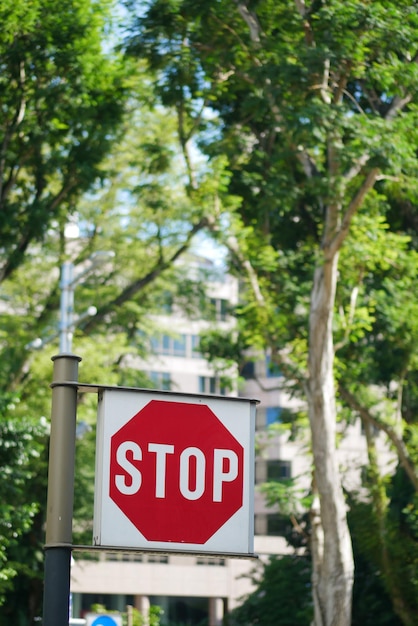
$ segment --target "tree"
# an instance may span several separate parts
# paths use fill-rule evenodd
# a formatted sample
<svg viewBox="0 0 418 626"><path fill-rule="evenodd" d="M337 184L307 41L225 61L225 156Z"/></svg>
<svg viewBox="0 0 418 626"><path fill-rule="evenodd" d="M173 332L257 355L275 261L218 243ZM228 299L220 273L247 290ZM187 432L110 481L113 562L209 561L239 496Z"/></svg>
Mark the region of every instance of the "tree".
<svg viewBox="0 0 418 626"><path fill-rule="evenodd" d="M28 532L34 521L39 511L39 504L35 494L28 489L28 485L33 485L36 474L36 467L42 454L43 444L47 430L47 425L45 419L34 422L26 416L18 420L13 418L14 409L19 402L17 394L1 397L0 446L1 473L0 490L0 592L0 603L4 603L5 593L12 588L12 580L17 574L25 571L28 566L26 561L11 557L23 534Z"/></svg>
<svg viewBox="0 0 418 626"><path fill-rule="evenodd" d="M1 4L2 37L0 47L0 100L2 111L0 131L0 281L3 285L1 315L3 323L0 342L3 361L0 377L1 433L1 457L4 476L0 541L2 558L0 600L18 586L21 579L29 580L25 603L16 603L16 611L10 615L11 603L1 608L16 625L28 616L39 614L36 604L42 592L42 552L36 535L42 532L43 511L42 505L46 483L46 425L42 431L42 412L36 414L29 408L21 382L26 361L25 337L33 338L34 309L40 304L32 299L33 287L28 276L22 287L23 314L17 315L18 304L6 283L30 253L41 256L48 253L48 246L41 248L50 227L67 219L80 195L88 189L99 174L98 166L114 140L127 98L126 75L120 57L106 55L101 48L103 34L109 22L111 4L73 1L35 0L31 3L6 1ZM37 281L41 301L48 286Z"/></svg>
<svg viewBox="0 0 418 626"><path fill-rule="evenodd" d="M416 577L414 573L416 566L417 543L414 535L413 524L409 525L407 517L398 507L396 502L401 494L398 489L394 499L384 511L377 509L374 501L368 502L354 496L350 497L350 506L349 519L352 536L356 566L356 572L353 596L353 625L368 624L413 624L416 613ZM382 521L388 541L382 541ZM397 588L403 588L400 594ZM395 476L391 482L396 480Z"/></svg>
<svg viewBox="0 0 418 626"><path fill-rule="evenodd" d="M178 113L180 145L188 159L192 194L199 180L190 163L190 144L193 139L210 158L226 156L231 179L226 190L237 198L232 216L222 204L226 197L222 190L213 190L212 228L230 249L232 264L247 275L248 300L242 312L260 344L270 345L275 359L289 379L297 380L308 402L314 464L314 498L312 546L313 567L312 586L316 626L350 624L353 577L353 560L344 499L336 456L336 427L337 415L334 331L340 255L356 220L371 217L371 226L384 222L395 197L411 203L416 197L416 74L417 28L414 2L290 2L275 3L270 0L196 3L184 1L153 0L134 22L128 48L132 54L145 55L156 74L157 90L164 105L173 106ZM364 278L358 274L353 290L353 316L358 310L355 295ZM301 367L306 348L307 367Z"/></svg>
<svg viewBox="0 0 418 626"><path fill-rule="evenodd" d="M3 306L0 311L1 331L0 397L19 391L20 402L12 413L11 406L5 406L3 420L13 419L14 431L34 429L41 417L50 415L51 354L57 353L58 338L60 266L63 260L73 261L76 275L89 269L89 258L93 252L112 250L115 256L96 270L85 274L75 291L75 317L82 315L89 305L97 305L97 314L81 322L75 329L73 349L83 357L80 374L84 381L118 385L151 386L151 380L137 367L140 359L151 352L151 338L158 330L151 318L151 312L161 312L178 292L186 305L193 295L191 282L176 262L188 250L194 234L204 226L204 210L190 202L179 181L184 175L172 145L175 123L167 111L151 112L153 104L147 75L138 68L136 85L122 123L123 140L114 144L109 158L97 166L100 171L89 192L80 197L76 211L51 224L43 239L42 246L36 241L29 245L21 263L2 284ZM26 564L14 572L3 570L8 579L0 593L5 601L0 613L4 620L25 626L41 613L42 589L42 550L45 518L47 436L40 440L39 456L31 463L30 488L26 493L21 480L9 484L10 489L22 490L22 514L26 506L31 511L12 546L4 542L7 561ZM84 396L78 408L79 419L92 427L76 444L83 463L77 465L75 504L74 539L76 543L89 543L91 539L93 494L95 405L91 396ZM66 237L68 223L79 232L77 238ZM30 457L31 440L26 436L22 441L30 447L26 452Z"/></svg>
<svg viewBox="0 0 418 626"><path fill-rule="evenodd" d="M19 1L2 3L1 13L4 36L0 45L0 101L2 108L2 122L0 130L0 193L1 235L0 282L8 277L19 266L32 242L41 242L53 221L65 220L67 214L73 212L78 198L88 189L100 174L99 166L115 138L128 94L125 69L117 55L103 53L102 41L109 24L111 2L100 3L71 0L38 0L28 3Z"/></svg>
<svg viewBox="0 0 418 626"><path fill-rule="evenodd" d="M175 263L188 249L193 237L206 223L205 210L190 201L179 182L185 175L172 144L174 129L172 118L166 111L149 113L155 101L149 86L149 78L136 63L134 68L114 50L116 35L111 23L113 3L37 0L31 3L4 3L0 9L4 37L0 46L0 100L4 117L0 130L0 280L2 287L0 346L0 396L3 400L4 446L1 450L5 471L15 478L5 483L4 528L0 538L1 553L7 565L1 565L0 612L4 620L25 626L41 613L42 587L42 549L45 513L47 437L38 434L40 416L49 416L50 354L56 351L59 303L59 271L64 261L74 262L76 274L87 269L89 256L96 251L112 250L116 257L100 271L88 274L76 292L77 311L83 312L91 303L97 305L98 313L76 329L75 344L83 355L82 373L85 379L110 384L150 385L150 381L130 363L149 352L152 323L148 321L150 311L161 309L177 289L188 297L191 285ZM91 528L91 465L87 463L77 474L75 526L79 538L85 538ZM86 458L92 446L93 431L77 443ZM92 422L94 410L86 398L79 411ZM11 455L13 436L25 432L15 455ZM79 229L79 238L72 239L66 236L68 224ZM17 394L20 402L15 412L7 399ZM40 351L33 351L37 337L45 342ZM21 506L16 511L11 505L11 491ZM7 530L13 524L13 536Z"/></svg>
<svg viewBox="0 0 418 626"><path fill-rule="evenodd" d="M231 622L234 626L241 624L248 626L259 623L263 626L309 626L312 616L312 608L310 588L310 565L308 557L300 557L294 556L271 557L268 563L263 564L261 576L259 572L255 573L253 582L257 585L256 590L238 607L231 613Z"/></svg>
<svg viewBox="0 0 418 626"><path fill-rule="evenodd" d="M311 563L309 552L302 553L271 558L268 563L262 563L254 570L252 578L255 589L230 615L231 624L259 624L263 626L278 624L289 626L299 624L308 626L311 622L313 608L310 585ZM354 584L352 622L353 626L397 626L403 624L393 611L390 595L386 591L384 583L377 570L381 567L371 555L376 546L376 527L372 520L372 507L363 501L358 503L350 502L350 528L352 535L355 560L355 579ZM291 538L290 544L295 545Z"/></svg>

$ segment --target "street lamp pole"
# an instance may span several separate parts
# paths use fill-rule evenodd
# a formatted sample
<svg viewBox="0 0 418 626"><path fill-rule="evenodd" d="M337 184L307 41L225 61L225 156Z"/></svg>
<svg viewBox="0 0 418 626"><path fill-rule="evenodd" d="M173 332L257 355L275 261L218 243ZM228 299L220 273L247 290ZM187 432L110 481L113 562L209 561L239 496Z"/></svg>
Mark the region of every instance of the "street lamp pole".
<svg viewBox="0 0 418 626"><path fill-rule="evenodd" d="M60 306L59 337L59 354L70 354L72 349L73 324L74 302L74 290L76 281L74 279L74 266L72 262L66 262L62 264L61 273L61 278L60 285L61 289Z"/></svg>
<svg viewBox="0 0 418 626"><path fill-rule="evenodd" d="M90 260L90 265L83 271L75 276L73 263L67 261L62 265L60 287L59 354L53 358L54 366L52 389L51 424L49 455L44 584L43 626L68 626L70 610L70 574L72 547L72 526L74 491L75 453L78 379L78 365L81 358L72 354L72 340L74 327L84 316L74 319L74 291L77 284L99 264L113 257L114 252L97 252ZM97 311L95 307L90 307L85 315L95 315Z"/></svg>
<svg viewBox="0 0 418 626"><path fill-rule="evenodd" d="M76 286L81 283L83 278L87 276L99 266L105 262L113 259L115 255L113 251L97 251L89 259L90 263L81 273L75 274L73 262L64 262L61 269L60 289L61 287L60 306L59 335L59 354L71 354L72 350L72 343L74 327L87 316L94 316L97 312L96 307L90 305L86 313L76 319L74 317L74 291Z"/></svg>

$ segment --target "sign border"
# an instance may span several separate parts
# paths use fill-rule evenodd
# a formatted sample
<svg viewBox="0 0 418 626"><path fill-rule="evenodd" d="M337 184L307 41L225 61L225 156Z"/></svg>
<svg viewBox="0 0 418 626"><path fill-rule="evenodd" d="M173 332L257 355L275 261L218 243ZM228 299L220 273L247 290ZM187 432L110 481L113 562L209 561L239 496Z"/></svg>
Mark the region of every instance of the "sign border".
<svg viewBox="0 0 418 626"><path fill-rule="evenodd" d="M154 390L117 387L96 387L99 397L96 442L96 463L93 542L94 548L147 552L244 556L253 556L254 524L254 451L256 400L236 397L194 394ZM110 467L110 441L112 436L151 401L156 399L171 402L197 404L201 403L209 407L220 421L244 448L244 485L243 506L224 523L205 544L201 544L148 541L133 525L118 506L109 498L108 490ZM121 414L119 408L122 402L128 404ZM111 424L107 411L113 411L113 420ZM112 516L112 524L105 519Z"/></svg>

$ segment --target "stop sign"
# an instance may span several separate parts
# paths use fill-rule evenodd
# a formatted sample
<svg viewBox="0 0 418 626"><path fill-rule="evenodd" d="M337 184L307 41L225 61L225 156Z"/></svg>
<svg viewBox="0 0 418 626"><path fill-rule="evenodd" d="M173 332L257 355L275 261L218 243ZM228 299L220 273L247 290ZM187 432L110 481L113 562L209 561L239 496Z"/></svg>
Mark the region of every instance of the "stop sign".
<svg viewBox="0 0 418 626"><path fill-rule="evenodd" d="M108 393L102 399L99 413L95 505L95 543L99 545L229 552L251 552L253 481L253 432L255 412L254 401L224 399L202 396L142 392L131 395Z"/></svg>
<svg viewBox="0 0 418 626"><path fill-rule="evenodd" d="M243 448L225 427L207 405L152 400L111 438L110 469L110 497L142 534L151 541L181 542L203 544L243 505Z"/></svg>

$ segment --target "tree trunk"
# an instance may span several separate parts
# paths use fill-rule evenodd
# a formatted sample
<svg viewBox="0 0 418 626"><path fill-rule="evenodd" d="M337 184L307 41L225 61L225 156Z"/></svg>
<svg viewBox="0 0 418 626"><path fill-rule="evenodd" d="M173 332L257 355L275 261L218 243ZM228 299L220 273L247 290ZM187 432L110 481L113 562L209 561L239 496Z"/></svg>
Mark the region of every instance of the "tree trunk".
<svg viewBox="0 0 418 626"><path fill-rule="evenodd" d="M332 325L337 275L338 253L316 266L311 297L311 305L309 323L309 378L307 388L309 416L311 429L314 464L314 481L319 499L319 515L315 516L316 523L312 525L313 569L314 626L351 626L351 609L354 568L351 542L346 515L346 508L341 483L336 453L336 406L333 367L334 355Z"/></svg>

